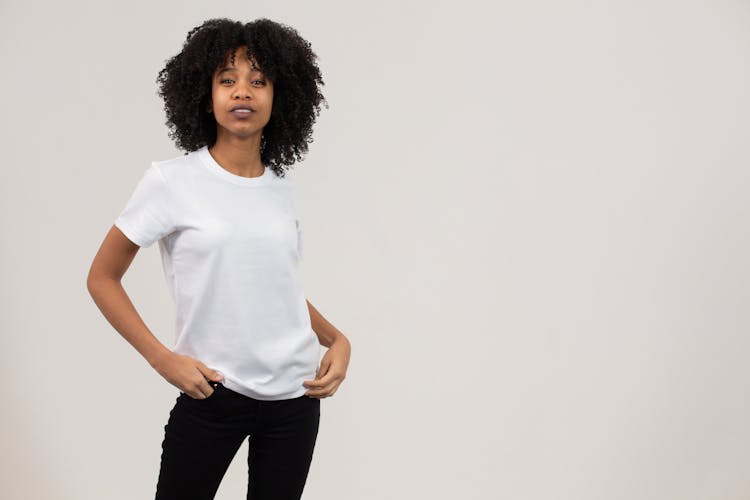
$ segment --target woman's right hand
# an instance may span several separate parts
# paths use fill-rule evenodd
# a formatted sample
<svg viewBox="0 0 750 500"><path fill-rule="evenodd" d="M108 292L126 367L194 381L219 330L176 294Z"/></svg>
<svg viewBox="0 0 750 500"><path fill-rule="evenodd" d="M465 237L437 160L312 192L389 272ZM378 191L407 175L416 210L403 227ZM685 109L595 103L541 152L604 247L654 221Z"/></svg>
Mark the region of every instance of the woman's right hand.
<svg viewBox="0 0 750 500"><path fill-rule="evenodd" d="M223 376L219 372L208 367L200 361L191 357L170 351L161 359L154 366L157 372L170 383L194 399L204 399L213 394L214 389L209 385L209 381L218 382L223 381Z"/></svg>

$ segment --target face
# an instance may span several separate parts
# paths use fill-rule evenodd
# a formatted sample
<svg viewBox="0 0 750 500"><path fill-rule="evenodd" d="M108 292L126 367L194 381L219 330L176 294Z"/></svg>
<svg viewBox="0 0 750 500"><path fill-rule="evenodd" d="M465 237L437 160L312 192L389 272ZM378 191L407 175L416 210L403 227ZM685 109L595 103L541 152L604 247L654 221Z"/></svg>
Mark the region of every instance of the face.
<svg viewBox="0 0 750 500"><path fill-rule="evenodd" d="M254 135L260 136L263 129L270 119L273 99L273 84L258 68L255 61L247 58L245 46L235 49L233 64L230 55L227 59L214 73L212 79L212 94L209 108L213 114L217 123L217 140L224 137L233 136L240 138L248 138ZM237 107L245 108L251 111L236 110Z"/></svg>

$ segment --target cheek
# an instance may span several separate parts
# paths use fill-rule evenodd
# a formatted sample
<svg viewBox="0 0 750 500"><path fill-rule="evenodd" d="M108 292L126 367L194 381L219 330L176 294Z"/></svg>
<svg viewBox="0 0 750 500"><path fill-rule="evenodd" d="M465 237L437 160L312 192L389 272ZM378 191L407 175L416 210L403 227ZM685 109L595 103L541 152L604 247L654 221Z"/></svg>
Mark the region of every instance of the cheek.
<svg viewBox="0 0 750 500"><path fill-rule="evenodd" d="M216 103L221 102L222 99L221 92L214 90L211 94L211 99L213 103Z"/></svg>

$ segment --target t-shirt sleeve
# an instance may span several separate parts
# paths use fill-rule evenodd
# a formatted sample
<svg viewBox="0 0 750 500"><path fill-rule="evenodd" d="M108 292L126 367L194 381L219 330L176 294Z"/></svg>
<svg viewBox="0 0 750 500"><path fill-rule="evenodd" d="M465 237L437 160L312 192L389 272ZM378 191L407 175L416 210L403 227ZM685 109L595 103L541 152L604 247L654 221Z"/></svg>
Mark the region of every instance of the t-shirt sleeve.
<svg viewBox="0 0 750 500"><path fill-rule="evenodd" d="M114 223L131 241L143 248L150 247L153 243L174 231L175 227L173 214L174 206L169 186L156 164L152 163L142 176L131 195L124 208L116 219Z"/></svg>

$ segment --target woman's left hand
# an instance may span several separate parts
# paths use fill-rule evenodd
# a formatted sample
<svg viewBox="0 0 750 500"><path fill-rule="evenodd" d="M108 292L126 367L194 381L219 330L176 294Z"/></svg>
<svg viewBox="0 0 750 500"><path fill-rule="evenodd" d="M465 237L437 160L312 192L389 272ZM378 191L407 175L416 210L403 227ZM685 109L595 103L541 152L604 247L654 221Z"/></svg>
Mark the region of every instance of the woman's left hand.
<svg viewBox="0 0 750 500"><path fill-rule="evenodd" d="M311 388L304 395L311 397L323 398L332 396L337 390L340 384L345 378L349 362L351 349L348 339L342 335L337 340L333 342L324 355L321 361L320 367L317 371L315 380L302 382L306 387Z"/></svg>

